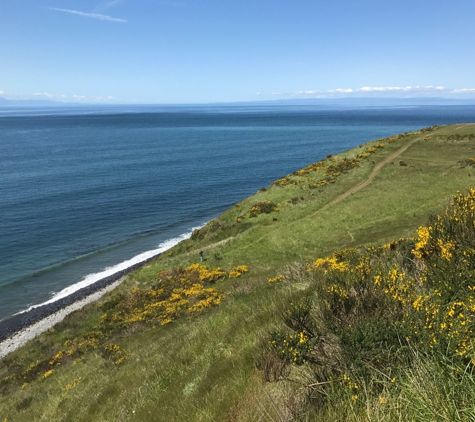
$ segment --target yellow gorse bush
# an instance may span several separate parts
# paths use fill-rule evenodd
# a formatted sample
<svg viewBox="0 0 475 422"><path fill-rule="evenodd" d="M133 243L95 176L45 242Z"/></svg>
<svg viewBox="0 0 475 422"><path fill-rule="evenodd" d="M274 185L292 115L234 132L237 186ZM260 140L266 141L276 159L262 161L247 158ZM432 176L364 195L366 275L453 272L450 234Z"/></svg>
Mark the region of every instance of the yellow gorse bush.
<svg viewBox="0 0 475 422"><path fill-rule="evenodd" d="M119 365L125 361L131 354L128 352L122 349L119 345L115 344L108 344L104 346L103 351L103 355L114 363L115 365Z"/></svg>
<svg viewBox="0 0 475 422"><path fill-rule="evenodd" d="M184 270L184 274L180 280L182 283L186 284L188 280L193 279L195 274L197 273L199 277L199 281L202 283L213 283L219 280L223 279L227 277L227 273L219 267L210 270L207 266L199 264L192 264ZM159 274L159 278L168 276L167 272L163 272Z"/></svg>
<svg viewBox="0 0 475 422"><path fill-rule="evenodd" d="M328 273L330 271L335 271L344 272L348 270L347 264L339 259L334 255L326 258L321 258L317 259L314 263L314 269L318 270L322 270L324 273Z"/></svg>
<svg viewBox="0 0 475 422"><path fill-rule="evenodd" d="M365 379L367 383L385 373L385 383L395 383L397 371L404 373L416 350L426 355L441 356L451 362L450 371L461 372L475 368L475 188L466 193L456 193L444 212L429 219L428 224L418 228L416 239L400 239L380 247L371 247L366 250L348 249L334 252L331 256L318 259L307 265L308 289L301 306L291 303L288 311L282 312L283 329L270 334L267 352L271 351L281 366L274 364L280 373L289 373L283 368L291 364L309 365L309 371L318 374L318 385L331 384L340 379L342 387L348 385L357 399L355 388L349 377ZM305 343L299 343L302 334ZM347 377L341 381L341 373Z"/></svg>
<svg viewBox="0 0 475 422"><path fill-rule="evenodd" d="M348 158L338 159L338 157L330 155L326 158L294 172L273 182L272 185L280 187L293 186L298 186L302 189L313 189L324 186L329 183L335 183L338 177L354 168L359 167L363 161L372 155L381 150L388 144L412 135L417 135L432 131L438 126L434 126L413 132L409 132L386 138L377 140L370 146L366 148L354 158Z"/></svg>
<svg viewBox="0 0 475 422"><path fill-rule="evenodd" d="M47 378L53 374L54 372L54 370L50 370L48 371L43 374L43 378Z"/></svg>
<svg viewBox="0 0 475 422"><path fill-rule="evenodd" d="M412 277L408 277L405 273L401 271L395 266L385 274L378 274L374 279L375 286L381 287L385 294L390 295L392 299L399 302L403 305L412 304L414 288L414 280Z"/></svg>
<svg viewBox="0 0 475 422"><path fill-rule="evenodd" d="M432 218L429 225L418 229L418 234L412 254L423 264L424 271L421 276L424 291L413 302L413 308L420 318L413 321L412 327L431 349L437 346L446 347L457 355L467 360L473 360L475 356L475 346L473 338L475 326L475 293L473 288L475 283L475 189L470 189L467 194L456 193L444 213Z"/></svg>
<svg viewBox="0 0 475 422"><path fill-rule="evenodd" d="M271 348L273 348L281 359L299 365L303 364L308 358L308 355L314 343L309 341L310 340L305 331L301 331L294 334L284 334L276 332L272 334L271 340L269 341Z"/></svg>
<svg viewBox="0 0 475 422"><path fill-rule="evenodd" d="M428 245L430 237L430 231L433 227L426 227L422 226L418 228L417 233L418 237L414 248L413 253L417 258L422 259L425 255L429 253L428 249Z"/></svg>
<svg viewBox="0 0 475 422"><path fill-rule="evenodd" d="M66 340L60 349L52 357L30 363L26 368L16 370L15 373L3 378L4 382L13 381L20 382L26 385L39 377L44 378L51 376L58 367L69 362L76 363L82 362L85 358L85 352L93 350L114 365L120 365L130 357L131 353L121 348L118 344L110 343L110 338L123 330L135 324L156 323L163 325L171 322L182 316L195 316L212 307L220 304L225 296L211 285L221 280L240 277L249 271L247 266L242 265L226 270L219 267L214 269L202 264L194 264L184 268L175 268L158 273L156 284L149 288L141 289L135 286L128 294L120 293L112 297L101 306L105 313L99 318L95 328L79 337ZM76 380L66 386L67 391L76 386L80 380Z"/></svg>
<svg viewBox="0 0 475 422"><path fill-rule="evenodd" d="M267 283L271 284L276 283L283 281L283 276L281 275L277 275L276 277L270 278L267 279Z"/></svg>
<svg viewBox="0 0 475 422"><path fill-rule="evenodd" d="M248 272L248 267L244 265L243 265L232 268L229 272L228 277L231 278L238 278L242 276L244 274Z"/></svg>
<svg viewBox="0 0 475 422"><path fill-rule="evenodd" d="M120 301L113 310L103 315L101 319L104 324L117 324L123 326L129 326L136 323L147 322L158 322L163 325L171 322L182 315L198 315L206 309L220 304L224 297L216 288L207 286L228 278L236 278L249 271L247 266L243 265L235 267L227 271L219 267L212 269L202 264L193 264L185 268L176 268L160 272L157 277L158 283L148 289L134 288L126 300Z"/></svg>
<svg viewBox="0 0 475 422"><path fill-rule="evenodd" d="M444 212L431 218L428 225L419 227L411 254L420 262L419 270L406 274L395 266L385 277L379 274L374 278L375 284L393 299L401 303L406 311L400 325L405 325L409 332L408 338L420 347L432 349L437 347L447 353L463 358L463 362L475 362L475 205L475 189L470 189L468 193L457 192Z"/></svg>
<svg viewBox="0 0 475 422"><path fill-rule="evenodd" d="M68 383L65 387L66 390L69 390L75 387L81 382L82 378L83 377L78 377L70 383Z"/></svg>
<svg viewBox="0 0 475 422"><path fill-rule="evenodd" d="M249 213L249 217L256 217L259 215L264 213L267 214L274 212L278 212L279 210L277 206L272 202L268 200L266 201L258 202L253 205L252 206Z"/></svg>
<svg viewBox="0 0 475 422"><path fill-rule="evenodd" d="M354 168L359 167L364 160L381 150L388 144L412 135L417 135L432 131L438 126L434 126L413 132L409 132L386 138L377 140L370 146L366 148L354 158L348 158L338 159L338 157L330 155L326 158L294 172L273 182L272 185L280 187L293 186L298 186L302 189L314 189L324 186L329 183L335 183L340 176Z"/></svg>
<svg viewBox="0 0 475 422"><path fill-rule="evenodd" d="M379 150L385 147L385 143L381 142L380 143L374 146L366 148L363 152L358 154L357 157L358 158L362 159L367 158Z"/></svg>

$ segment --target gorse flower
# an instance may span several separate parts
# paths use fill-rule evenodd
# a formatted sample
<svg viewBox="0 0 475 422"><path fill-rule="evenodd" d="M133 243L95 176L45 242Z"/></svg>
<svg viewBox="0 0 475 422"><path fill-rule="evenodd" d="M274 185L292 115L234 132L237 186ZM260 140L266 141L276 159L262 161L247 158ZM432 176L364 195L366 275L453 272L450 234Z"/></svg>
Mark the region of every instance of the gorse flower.
<svg viewBox="0 0 475 422"><path fill-rule="evenodd" d="M208 286L226 278L237 278L248 272L248 267L244 265L238 266L226 271L220 267L212 269L202 264L193 264L185 268L176 268L160 272L157 277L158 283L148 289L133 288L131 295L116 305L114 311L101 316L101 321L105 324L118 324L125 327L137 323L156 321L163 325L167 324L179 317L185 315L198 315L206 309L220 304L224 297L217 289Z"/></svg>
<svg viewBox="0 0 475 422"><path fill-rule="evenodd" d="M332 383L343 378L339 385L350 390L348 400L359 401L360 384L351 379L349 374L355 374L357 380L369 373L389 374L384 382L395 385L399 379L398 369L405 371L414 349L431 356L437 353L451 360L451 367L447 369L457 371L472 370L475 363L475 188L464 194L458 192L444 212L430 218L427 225L418 227L416 239L400 239L380 247L370 247L365 250L347 249L335 252L330 256L306 264L307 289L304 301L293 301L282 314L283 329L270 334L271 349L282 366L277 369L290 365L309 365L308 370L319 374L319 381ZM365 378L369 386L373 380ZM383 396L381 404L388 400Z"/></svg>
<svg viewBox="0 0 475 422"><path fill-rule="evenodd" d="M168 324L183 316L193 317L222 302L224 295L210 285L227 278L238 278L249 271L247 266L242 265L226 270L219 267L213 269L201 264L194 264L184 268L175 268L163 271L158 274L156 284L149 288L142 289L137 287L132 288L129 293L119 293L112 297L101 306L104 313L98 318L96 328L76 338L69 339L64 342L61 349L55 353L52 357L30 363L19 375L10 377L21 381L26 385L37 377L48 378L55 372L56 368L69 362L76 364L84 361L86 352L90 350L101 354L103 358L115 365L122 365L132 354L117 344L108 342L111 337L121 330L126 329L134 325L150 323L160 325ZM78 378L65 386L67 390L73 389L82 379Z"/></svg>
<svg viewBox="0 0 475 422"><path fill-rule="evenodd" d="M70 383L68 383L65 387L66 390L69 390L75 387L81 382L82 378L83 377L78 377Z"/></svg>
<svg viewBox="0 0 475 422"><path fill-rule="evenodd" d="M318 269L323 271L325 273L332 271L345 272L348 268L346 263L340 260L334 255L330 257L317 259L314 263L314 269Z"/></svg>
<svg viewBox="0 0 475 422"><path fill-rule="evenodd" d="M50 370L48 371L43 374L43 378L47 378L53 374L54 372L54 370Z"/></svg>
<svg viewBox="0 0 475 422"><path fill-rule="evenodd" d="M429 241L430 237L430 233L431 227L426 227L422 226L417 229L417 235L418 235L415 246L412 252L416 257L421 259L428 254L427 248Z"/></svg>
<svg viewBox="0 0 475 422"><path fill-rule="evenodd" d="M277 276L273 278L268 278L267 281L270 285L271 284L283 281L283 276L281 275L277 275Z"/></svg>

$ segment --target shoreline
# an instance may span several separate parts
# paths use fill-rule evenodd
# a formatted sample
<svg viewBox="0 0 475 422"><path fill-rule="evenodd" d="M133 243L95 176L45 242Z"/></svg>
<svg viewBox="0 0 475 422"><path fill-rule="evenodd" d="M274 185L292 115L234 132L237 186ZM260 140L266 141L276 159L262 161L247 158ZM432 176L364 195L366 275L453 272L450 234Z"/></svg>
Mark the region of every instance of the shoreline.
<svg viewBox="0 0 475 422"><path fill-rule="evenodd" d="M80 309L89 304L94 302L119 285L124 281L125 277L122 278L111 284L83 298L78 300L72 304L65 307L31 325L24 327L6 339L1 341L0 342L0 359L1 359L22 346L42 333L48 330L64 319L68 315L75 311Z"/></svg>
<svg viewBox="0 0 475 422"><path fill-rule="evenodd" d="M79 309L97 300L109 291L121 284L127 274L137 269L142 267L161 255L161 253L157 254L125 269L103 278L66 296L48 304L42 305L25 312L15 315L1 322L0 323L0 359L17 349L33 338L52 327L74 311Z"/></svg>

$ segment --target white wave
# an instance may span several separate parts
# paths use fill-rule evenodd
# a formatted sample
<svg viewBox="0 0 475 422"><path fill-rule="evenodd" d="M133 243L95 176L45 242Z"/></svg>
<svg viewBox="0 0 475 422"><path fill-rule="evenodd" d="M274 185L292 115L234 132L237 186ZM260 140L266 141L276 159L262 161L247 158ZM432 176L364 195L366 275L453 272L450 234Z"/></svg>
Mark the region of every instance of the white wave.
<svg viewBox="0 0 475 422"><path fill-rule="evenodd" d="M193 230L203 227L199 227L193 227L191 231L183 234L178 237L166 240L158 245L157 249L150 250L137 255L130 259L113 266L105 268L103 271L96 273L89 274L80 281L54 294L54 296L49 300L39 304L30 306L28 309L18 312L17 314L27 312L35 308L52 303L67 296L106 277L113 275L121 271L129 268L136 264L143 262L155 256L168 250L183 240L190 238Z"/></svg>

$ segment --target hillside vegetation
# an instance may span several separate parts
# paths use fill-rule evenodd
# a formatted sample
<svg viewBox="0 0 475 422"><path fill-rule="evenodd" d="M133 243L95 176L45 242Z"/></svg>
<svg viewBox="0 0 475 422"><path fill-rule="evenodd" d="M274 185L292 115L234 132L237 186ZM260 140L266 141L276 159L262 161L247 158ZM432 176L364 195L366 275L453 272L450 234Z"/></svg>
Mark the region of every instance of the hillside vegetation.
<svg viewBox="0 0 475 422"><path fill-rule="evenodd" d="M475 378L472 373L475 362L475 193L472 179L475 175L475 124L428 128L371 142L293 172L238 203L153 262L129 275L125 281L103 299L69 316L66 320L0 361L0 421L63 421L84 420L107 421L223 421L360 420L475 420Z"/></svg>

